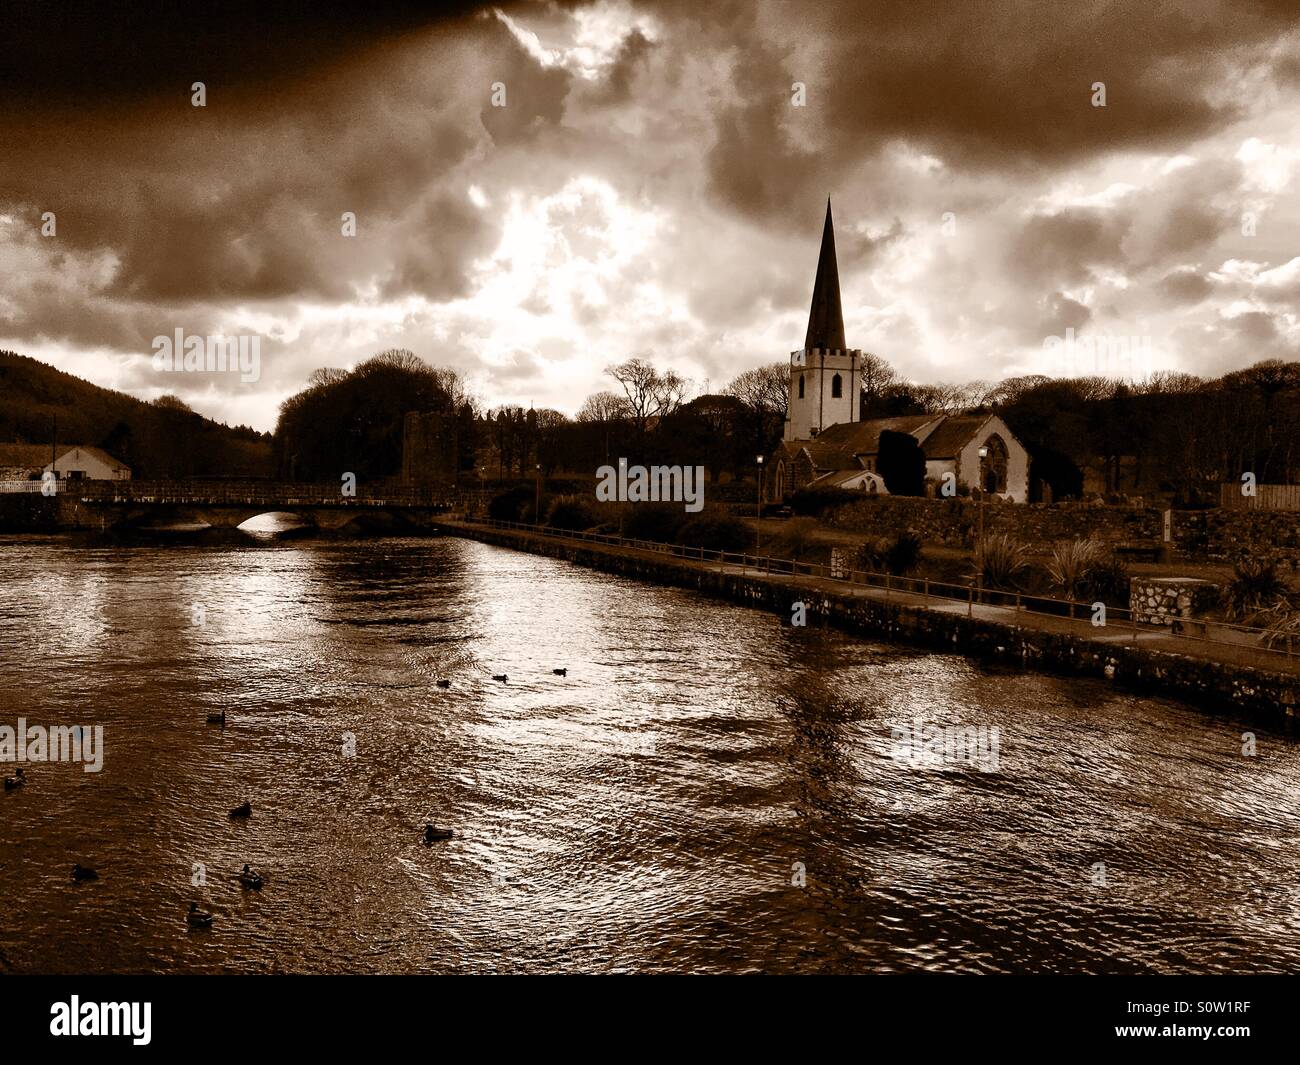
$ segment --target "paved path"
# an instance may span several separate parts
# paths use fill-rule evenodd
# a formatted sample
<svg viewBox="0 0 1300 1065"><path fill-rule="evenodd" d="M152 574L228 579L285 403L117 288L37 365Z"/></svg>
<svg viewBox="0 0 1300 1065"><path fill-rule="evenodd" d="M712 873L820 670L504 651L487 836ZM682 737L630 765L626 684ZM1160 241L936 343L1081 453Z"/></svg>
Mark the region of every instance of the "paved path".
<svg viewBox="0 0 1300 1065"><path fill-rule="evenodd" d="M1041 631L1068 634L1103 644L1132 646L1209 661L1247 666L1274 672L1300 674L1300 654L1289 655L1249 646L1219 643L1140 626L1136 633L1127 621L1104 627L1093 626L1088 618L1078 619L1030 612L1006 606L957 600L807 575L772 574L753 567L681 558L664 552L508 529L498 529L460 520L441 521L449 530L482 531L508 534L524 540L557 541L612 555L630 555L675 562L684 568L730 573L777 584L795 584L834 595L851 595L912 608L954 614L966 614L987 621Z"/></svg>

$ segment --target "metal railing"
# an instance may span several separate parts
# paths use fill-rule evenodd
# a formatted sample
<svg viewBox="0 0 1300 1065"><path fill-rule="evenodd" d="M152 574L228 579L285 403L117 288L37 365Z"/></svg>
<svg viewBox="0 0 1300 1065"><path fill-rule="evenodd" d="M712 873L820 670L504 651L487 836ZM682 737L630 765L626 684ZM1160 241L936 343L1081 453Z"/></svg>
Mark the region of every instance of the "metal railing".
<svg viewBox="0 0 1300 1065"><path fill-rule="evenodd" d="M1141 635L1170 637L1279 658L1289 669L1300 665L1300 642L1289 634L1254 626L1200 619L1169 618L1166 622L1149 622L1151 614L1126 607L1105 606L1104 624L1092 626L1096 603L1057 598L979 586L975 582L958 584L923 578L910 578L871 570L833 569L830 565L648 541L611 534L572 531L486 518L466 517L468 523L526 532L544 537L642 550L724 568L731 566L763 576L805 576L859 587L883 590L886 603L896 596L901 604L913 599L928 607L932 601L965 604L968 616L973 616L978 608L990 608L1085 625L1112 634L1118 629L1136 643Z"/></svg>
<svg viewBox="0 0 1300 1065"><path fill-rule="evenodd" d="M311 506L372 507L419 506L451 507L456 505L459 496L453 489L413 486L369 487L357 484L355 495L344 495L341 482L321 484L287 482L176 480L140 481L61 480L57 484L59 493L77 498L84 502L205 505Z"/></svg>
<svg viewBox="0 0 1300 1065"><path fill-rule="evenodd" d="M41 480L0 480L0 493L6 494L13 493L40 493L44 490L46 494L50 494L49 490L45 489L45 482ZM59 482L53 481L54 489L57 492Z"/></svg>

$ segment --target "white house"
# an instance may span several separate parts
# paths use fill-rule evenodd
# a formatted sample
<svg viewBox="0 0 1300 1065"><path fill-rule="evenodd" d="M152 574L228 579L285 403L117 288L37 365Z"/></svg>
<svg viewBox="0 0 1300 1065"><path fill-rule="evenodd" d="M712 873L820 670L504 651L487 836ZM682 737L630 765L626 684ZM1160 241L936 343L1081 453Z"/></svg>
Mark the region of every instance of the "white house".
<svg viewBox="0 0 1300 1065"><path fill-rule="evenodd" d="M42 472L54 469L59 480L131 480L131 469L108 453L98 448L78 445L62 451L54 462L44 465Z"/></svg>
<svg viewBox="0 0 1300 1065"><path fill-rule="evenodd" d="M102 449L81 445L53 447L47 445L21 444L0 444L0 485L12 486L11 490L25 490L24 486L41 481L44 473L53 470L59 480L130 480L132 470Z"/></svg>

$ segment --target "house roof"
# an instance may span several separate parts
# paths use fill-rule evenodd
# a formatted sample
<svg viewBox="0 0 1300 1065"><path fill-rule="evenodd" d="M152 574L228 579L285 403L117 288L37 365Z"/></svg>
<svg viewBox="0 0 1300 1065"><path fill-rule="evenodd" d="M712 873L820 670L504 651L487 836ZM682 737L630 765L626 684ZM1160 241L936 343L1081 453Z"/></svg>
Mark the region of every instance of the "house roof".
<svg viewBox="0 0 1300 1065"><path fill-rule="evenodd" d="M939 426L922 442L927 459L933 460L956 457L990 418L988 414L983 415L957 416L945 418Z"/></svg>
<svg viewBox="0 0 1300 1065"><path fill-rule="evenodd" d="M826 428L816 438L816 443L832 445L844 449L852 455L873 455L879 452L879 435L886 430L908 433L924 443L936 424L942 421L942 416L926 414L836 424Z"/></svg>
<svg viewBox="0 0 1300 1065"><path fill-rule="evenodd" d="M70 451L76 450L96 458L112 468L128 468L125 463L98 447L83 445L74 445L59 451L59 458L63 457Z"/></svg>
<svg viewBox="0 0 1300 1065"><path fill-rule="evenodd" d="M51 444L0 444L0 466L17 467L43 468L50 463L52 451ZM125 464L100 448L86 445L59 445L54 450L60 460L71 451L79 450L98 459L113 468L128 468Z"/></svg>
<svg viewBox="0 0 1300 1065"><path fill-rule="evenodd" d="M27 444L0 444L0 466L42 468L51 461L51 445ZM67 449L61 449L60 455Z"/></svg>

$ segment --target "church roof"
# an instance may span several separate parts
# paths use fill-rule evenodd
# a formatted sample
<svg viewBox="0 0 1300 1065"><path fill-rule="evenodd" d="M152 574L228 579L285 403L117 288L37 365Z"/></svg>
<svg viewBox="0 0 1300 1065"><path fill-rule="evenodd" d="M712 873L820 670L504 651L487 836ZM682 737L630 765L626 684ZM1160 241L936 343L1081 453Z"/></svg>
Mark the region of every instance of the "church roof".
<svg viewBox="0 0 1300 1065"><path fill-rule="evenodd" d="M886 430L911 434L926 445L927 456L929 454L928 437L936 425L943 421L942 416L924 414L836 424L823 429L816 439L818 443L838 447L853 455L873 455L879 452L879 435Z"/></svg>
<svg viewBox="0 0 1300 1065"><path fill-rule="evenodd" d="M814 469L823 471L832 470L863 469L862 465L850 449L828 442L823 442L820 436L815 439L802 439L784 440L777 446L777 453L793 458L802 451L807 453Z"/></svg>
<svg viewBox="0 0 1300 1065"><path fill-rule="evenodd" d="M927 459L940 459L956 457L989 419L989 415L956 416L948 417L922 442Z"/></svg>
<svg viewBox="0 0 1300 1065"><path fill-rule="evenodd" d="M810 350L817 348L835 350L847 350L845 338L830 200L828 199L823 233L804 348Z"/></svg>

